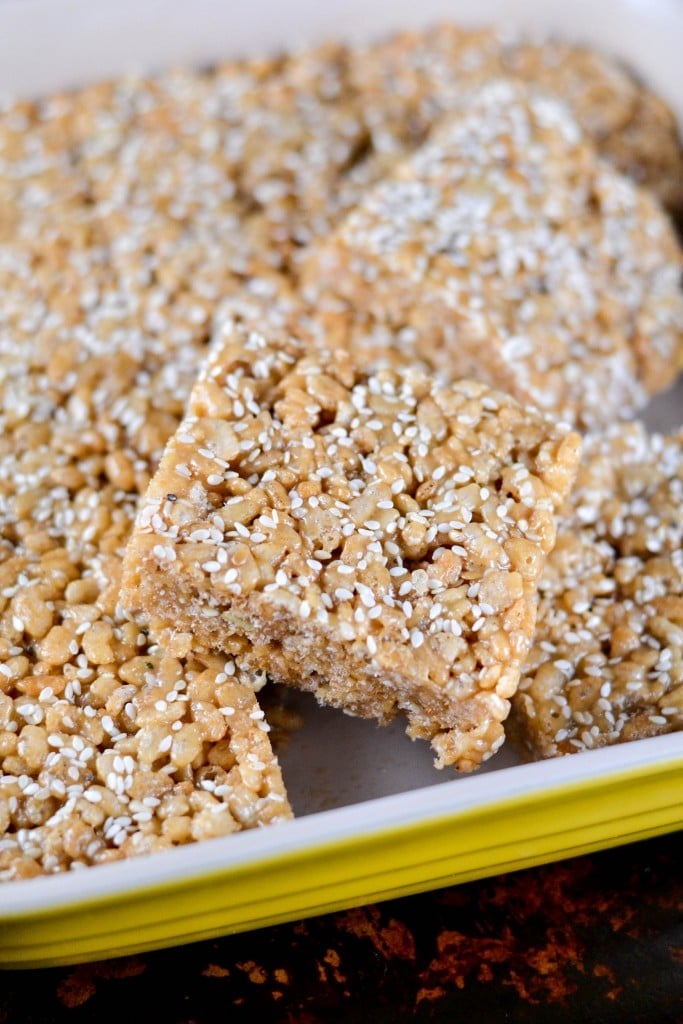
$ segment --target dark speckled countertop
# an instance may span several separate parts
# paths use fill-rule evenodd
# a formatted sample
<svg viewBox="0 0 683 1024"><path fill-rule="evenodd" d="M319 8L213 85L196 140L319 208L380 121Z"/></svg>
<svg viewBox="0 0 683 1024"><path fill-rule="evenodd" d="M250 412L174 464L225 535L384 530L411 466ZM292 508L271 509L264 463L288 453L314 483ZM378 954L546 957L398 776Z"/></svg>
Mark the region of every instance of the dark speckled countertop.
<svg viewBox="0 0 683 1024"><path fill-rule="evenodd" d="M249 1021L294 1024L429 1022L493 1024L682 1024L683 1015L683 832L520 872L221 939L122 959L64 968L0 973L0 1024L85 1024L115 1021L125 1024L206 1024Z"/></svg>

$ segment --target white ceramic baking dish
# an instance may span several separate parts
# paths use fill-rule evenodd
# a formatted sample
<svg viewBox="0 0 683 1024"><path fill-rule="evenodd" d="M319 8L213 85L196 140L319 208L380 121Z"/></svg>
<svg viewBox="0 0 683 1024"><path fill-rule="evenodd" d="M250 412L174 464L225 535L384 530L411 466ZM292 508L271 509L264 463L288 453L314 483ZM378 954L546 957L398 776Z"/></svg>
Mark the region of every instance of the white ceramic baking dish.
<svg viewBox="0 0 683 1024"><path fill-rule="evenodd" d="M39 966L98 958L205 938L525 866L680 828L683 823L683 733L524 766L505 748L476 775L456 778L433 768L429 746L408 741L399 724L385 729L317 707L312 699L297 696L306 723L281 759L297 818L293 822L71 874L8 884L0 888L0 966ZM219 0L99 0L3 0L0 4L0 94L35 95L132 70L155 70L179 61L194 64L339 36L359 38L448 18L470 24L498 23L587 43L624 58L683 115L683 0L476 0L391 0L350 0L334 5L309 0L230 2ZM657 427L673 426L683 420L683 390L679 388L653 406L650 422Z"/></svg>

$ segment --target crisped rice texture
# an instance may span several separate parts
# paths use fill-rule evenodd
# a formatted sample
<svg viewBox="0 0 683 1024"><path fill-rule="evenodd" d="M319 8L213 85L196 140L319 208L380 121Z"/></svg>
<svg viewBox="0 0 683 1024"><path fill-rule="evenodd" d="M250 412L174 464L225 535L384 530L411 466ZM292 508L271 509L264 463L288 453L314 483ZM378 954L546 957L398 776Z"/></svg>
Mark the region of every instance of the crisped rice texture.
<svg viewBox="0 0 683 1024"><path fill-rule="evenodd" d="M514 32L487 27L474 29L443 22L424 30L399 32L383 40L352 49L349 62L349 77L360 96L371 139L369 162L386 170L394 167L397 156L423 143L437 120L456 106L463 92L497 77L509 76L562 98L570 107L574 117L601 154L613 166L653 192L672 213L683 213L683 153L679 132L672 110L622 63L591 48L560 41L529 42ZM365 172L362 164L354 170L359 178Z"/></svg>
<svg viewBox="0 0 683 1024"><path fill-rule="evenodd" d="M570 487L579 450L579 436L485 385L464 379L444 389L418 370L359 370L344 351L319 351L297 322L290 324L270 301L259 315L236 315L219 334L190 399L188 413L169 444L141 507L125 559L122 601L159 636L171 634L174 648L196 643L238 655L243 665L315 693L320 701L384 723L404 711L410 736L431 739L437 763L470 770L491 755L504 740L503 725L534 628L536 582L555 537L555 511Z"/></svg>
<svg viewBox="0 0 683 1024"><path fill-rule="evenodd" d="M303 266L309 298L324 307L332 295L394 331L413 331L415 355L448 377L475 376L580 427L598 427L641 408L648 395L669 387L683 364L683 257L671 223L652 196L606 165L561 100L512 80L495 80L459 98L448 117L418 151L369 192L330 236L311 248Z"/></svg>
<svg viewBox="0 0 683 1024"><path fill-rule="evenodd" d="M578 479L559 528L557 541L540 582L540 602L536 635L513 706L509 730L514 741L528 758L552 757L683 728L683 431L669 436L651 435L636 421L587 440Z"/></svg>
<svg viewBox="0 0 683 1024"><path fill-rule="evenodd" d="M143 627L117 608L122 556L139 499L179 421L223 298L270 292L275 271L293 279L306 246L328 232L397 158L422 142L469 74L494 51L525 54L522 43L444 26L355 49L335 43L294 54L221 63L209 70L171 69L150 77L131 76L40 99L3 103L0 112L0 823L0 879L13 879L78 868L291 816L253 691L257 683L224 658L176 653L151 642ZM603 153L628 162L629 173L659 189L678 153L670 110L607 61L566 48L559 61L545 44L530 47L524 64L547 63L555 83ZM415 356L410 331L395 337L370 323L351 339L390 368ZM581 91L568 84L585 81L589 63L593 87ZM662 154L654 179L646 168L652 154ZM397 90L381 83L406 71ZM348 329L347 315L334 314L341 333Z"/></svg>

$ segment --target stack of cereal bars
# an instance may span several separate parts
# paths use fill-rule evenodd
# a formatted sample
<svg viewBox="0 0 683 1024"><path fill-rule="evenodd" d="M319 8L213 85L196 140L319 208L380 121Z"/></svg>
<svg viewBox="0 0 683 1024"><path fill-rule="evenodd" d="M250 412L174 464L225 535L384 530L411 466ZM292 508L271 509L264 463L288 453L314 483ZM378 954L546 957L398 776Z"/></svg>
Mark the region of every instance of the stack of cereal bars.
<svg viewBox="0 0 683 1024"><path fill-rule="evenodd" d="M263 298L228 302L186 411L142 502L124 565L123 602L171 647L220 649L247 669L314 693L320 702L385 723L402 713L410 736L430 740L437 765L471 771L499 749L512 703L521 748L535 757L671 728L680 714L681 565L680 440L649 439L639 426L625 452L600 432L615 419L635 414L652 394L671 386L683 362L683 302L680 249L672 226L656 198L605 163L563 102L522 81L498 77L459 95L422 145L382 179L300 261L298 289L275 285ZM597 477L590 518L584 509L584 476ZM594 559L599 577L587 595L578 583ZM593 432L579 469L583 441L578 430ZM564 610L586 621L568 627ZM566 536L579 548L567 555ZM631 563L622 566L622 540Z"/></svg>
<svg viewBox="0 0 683 1024"><path fill-rule="evenodd" d="M683 728L683 433L651 434L638 418L652 397L673 387L683 366L683 256L674 226L683 211L683 156L672 112L625 69L592 50L443 25L355 46L334 42L299 52L103 83L0 110L0 880L23 879L107 862L289 820L293 813L259 693L268 678L314 694L320 703L385 724L399 716L410 737L430 743L436 767L473 771L508 741L528 760L559 755Z"/></svg>

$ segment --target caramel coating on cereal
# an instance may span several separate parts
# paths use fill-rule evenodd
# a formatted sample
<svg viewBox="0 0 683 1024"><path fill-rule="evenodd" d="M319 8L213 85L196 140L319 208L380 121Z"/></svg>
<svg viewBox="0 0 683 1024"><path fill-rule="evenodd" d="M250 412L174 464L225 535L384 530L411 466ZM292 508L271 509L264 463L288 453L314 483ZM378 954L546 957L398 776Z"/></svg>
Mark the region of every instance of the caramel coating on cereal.
<svg viewBox="0 0 683 1024"><path fill-rule="evenodd" d="M482 384L465 379L443 389L418 370L359 370L344 351L317 349L296 319L292 324L271 303L255 316L243 312L225 322L190 397L188 413L168 446L141 506L125 560L122 599L131 612L145 616L153 632L182 630L206 647L239 654L241 664L314 693L320 701L384 723L403 711L409 735L431 740L438 765L472 769L498 749L504 738L503 725L534 627L536 582L555 537L555 510L570 488L579 448L579 436Z"/></svg>
<svg viewBox="0 0 683 1024"><path fill-rule="evenodd" d="M683 728L683 433L651 435L636 421L587 440L577 482L559 524L557 542L539 584L540 601L536 634L513 705L509 734L528 758L552 757Z"/></svg>
<svg viewBox="0 0 683 1024"><path fill-rule="evenodd" d="M422 148L370 191L327 240L311 248L303 269L310 299L324 305L328 292L349 303L349 307L395 330L413 330L415 354L451 379L471 374L584 429L599 426L642 407L648 395L670 386L683 364L683 293L680 282L682 253L670 222L653 198L602 162L563 102L511 80L495 80L464 96Z"/></svg>
<svg viewBox="0 0 683 1024"><path fill-rule="evenodd" d="M422 144L437 121L458 104L463 92L500 76L512 77L562 98L601 156L633 180L649 188L672 213L683 212L683 149L673 111L621 62L593 49L558 40L532 42L513 32L489 27L474 29L443 22L425 30L400 32L353 50L350 57L350 80L361 96L371 139L369 165L391 170L397 156ZM361 165L354 173L371 177Z"/></svg>
<svg viewBox="0 0 683 1024"><path fill-rule="evenodd" d="M660 101L600 57L502 39L498 33L442 27L356 48L332 44L293 54L226 62L208 70L170 69L152 77L127 77L36 100L4 103L0 110L0 759L0 880L83 867L288 818L291 812L254 691L259 685L228 658L199 653L188 635L177 633L162 647L118 607L121 563L137 504L178 424L224 297L272 294L281 273L293 285L306 247L327 233L400 156L420 145L466 81L519 52L515 74L550 76L601 153L662 194L661 183L683 181L671 114ZM336 332L355 357L389 370L416 361L412 331L393 332L334 308L318 315L324 337Z"/></svg>
<svg viewBox="0 0 683 1024"><path fill-rule="evenodd" d="M151 121L160 108L150 90L122 83L31 104L16 104L0 117L1 205L0 240L0 583L0 881L79 868L289 819L292 813L256 691L259 684L225 657L161 648L118 607L121 561L139 499L178 420L205 348L214 288L238 286L221 242L220 196L200 186L201 153L179 141L174 124L149 128L146 174L140 143L145 134L118 121L124 110ZM169 209L171 192L181 205ZM206 273L189 274L197 262Z"/></svg>

